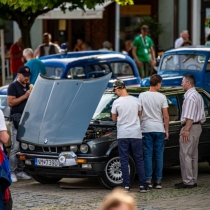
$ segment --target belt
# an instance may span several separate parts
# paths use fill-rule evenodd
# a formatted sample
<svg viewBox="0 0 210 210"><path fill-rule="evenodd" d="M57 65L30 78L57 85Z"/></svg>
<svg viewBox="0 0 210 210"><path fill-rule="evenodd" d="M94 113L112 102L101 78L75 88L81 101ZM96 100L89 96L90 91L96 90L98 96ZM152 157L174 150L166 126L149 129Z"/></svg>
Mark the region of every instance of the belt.
<svg viewBox="0 0 210 210"><path fill-rule="evenodd" d="M193 124L202 124L199 122L193 122ZM183 127L187 124L185 123L180 125L182 126Z"/></svg>

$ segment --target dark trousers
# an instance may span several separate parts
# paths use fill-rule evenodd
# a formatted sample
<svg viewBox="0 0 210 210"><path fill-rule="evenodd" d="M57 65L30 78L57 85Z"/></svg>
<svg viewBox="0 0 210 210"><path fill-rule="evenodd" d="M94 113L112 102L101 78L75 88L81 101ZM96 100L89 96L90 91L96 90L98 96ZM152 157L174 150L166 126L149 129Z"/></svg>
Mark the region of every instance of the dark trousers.
<svg viewBox="0 0 210 210"><path fill-rule="evenodd" d="M130 149L132 152L134 161L135 161L136 166L138 174L139 184L141 186L145 186L146 184L145 173L144 169L143 150L142 143L142 139L122 138L120 139L118 139L118 147L120 159L122 175L123 179L123 184L124 188L126 186L130 187L130 183L129 170L128 165L129 161Z"/></svg>

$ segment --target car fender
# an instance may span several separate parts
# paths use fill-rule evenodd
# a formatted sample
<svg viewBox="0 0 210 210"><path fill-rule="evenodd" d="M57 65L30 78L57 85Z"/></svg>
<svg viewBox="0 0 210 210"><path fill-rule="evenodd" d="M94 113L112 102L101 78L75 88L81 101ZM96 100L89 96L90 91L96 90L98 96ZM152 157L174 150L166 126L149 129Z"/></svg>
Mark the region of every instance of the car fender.
<svg viewBox="0 0 210 210"><path fill-rule="evenodd" d="M118 143L117 138L110 146L106 153L107 157L108 156L112 153L112 151L116 150L116 147L118 151Z"/></svg>

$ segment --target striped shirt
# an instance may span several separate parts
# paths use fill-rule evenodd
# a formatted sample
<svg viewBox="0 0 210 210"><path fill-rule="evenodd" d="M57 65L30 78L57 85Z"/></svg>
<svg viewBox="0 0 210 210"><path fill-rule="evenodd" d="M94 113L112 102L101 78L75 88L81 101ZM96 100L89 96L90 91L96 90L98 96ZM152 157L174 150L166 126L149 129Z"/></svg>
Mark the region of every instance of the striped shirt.
<svg viewBox="0 0 210 210"><path fill-rule="evenodd" d="M198 122L202 123L205 122L206 118L205 117L204 107L204 103L203 99L199 93L194 89L196 88L190 88L184 95L184 99L182 107L181 123L183 124L186 123L186 118L189 119L193 120L193 122Z"/></svg>

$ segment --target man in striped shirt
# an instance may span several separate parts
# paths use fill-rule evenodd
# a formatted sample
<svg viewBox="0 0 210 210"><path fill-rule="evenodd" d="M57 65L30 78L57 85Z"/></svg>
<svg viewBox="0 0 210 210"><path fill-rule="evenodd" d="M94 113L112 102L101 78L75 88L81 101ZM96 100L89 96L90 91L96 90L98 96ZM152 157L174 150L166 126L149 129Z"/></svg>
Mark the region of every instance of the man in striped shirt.
<svg viewBox="0 0 210 210"><path fill-rule="evenodd" d="M179 143L180 141L180 163L181 167L182 183L175 184L175 188L190 188L197 187L198 162L198 146L199 138L201 134L202 130L201 125L206 120L205 116L204 107L204 103L202 98L200 94L196 91L195 86L196 81L193 75L188 74L183 77L182 84L183 89L186 93L184 95L184 99L182 107L182 113L181 118L182 130L181 128Z"/></svg>

